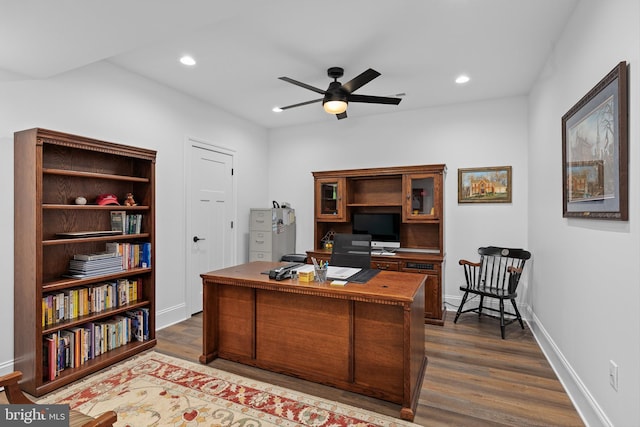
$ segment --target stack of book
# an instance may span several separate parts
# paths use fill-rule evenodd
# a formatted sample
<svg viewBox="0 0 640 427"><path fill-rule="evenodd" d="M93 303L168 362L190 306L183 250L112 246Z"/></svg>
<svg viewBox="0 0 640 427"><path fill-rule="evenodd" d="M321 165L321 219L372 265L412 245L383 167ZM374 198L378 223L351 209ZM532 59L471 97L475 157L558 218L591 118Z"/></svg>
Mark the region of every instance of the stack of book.
<svg viewBox="0 0 640 427"><path fill-rule="evenodd" d="M123 270L123 264L122 257L120 254L112 252L101 252L103 253L85 254L75 254L69 263L69 276L76 278L82 278L117 273Z"/></svg>
<svg viewBox="0 0 640 427"><path fill-rule="evenodd" d="M43 342L43 380L54 380L64 369L79 367L95 357L133 341L145 341L149 339L149 308L140 308L99 321L90 322L69 329L61 330L45 336Z"/></svg>

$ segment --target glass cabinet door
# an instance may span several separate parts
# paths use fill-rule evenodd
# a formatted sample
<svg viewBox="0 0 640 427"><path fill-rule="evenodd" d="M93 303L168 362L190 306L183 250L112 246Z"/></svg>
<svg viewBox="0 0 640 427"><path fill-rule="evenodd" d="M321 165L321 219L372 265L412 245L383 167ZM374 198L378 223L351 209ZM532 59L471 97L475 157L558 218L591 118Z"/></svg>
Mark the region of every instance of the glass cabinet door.
<svg viewBox="0 0 640 427"><path fill-rule="evenodd" d="M318 179L316 182L316 216L325 220L344 221L345 209L344 189L345 183L344 178L328 179Z"/></svg>
<svg viewBox="0 0 640 427"><path fill-rule="evenodd" d="M439 181L439 175L433 174L416 174L414 175L406 175L404 187L406 198L404 202L403 215L403 221L416 221L439 218L440 213L438 204L440 188Z"/></svg>

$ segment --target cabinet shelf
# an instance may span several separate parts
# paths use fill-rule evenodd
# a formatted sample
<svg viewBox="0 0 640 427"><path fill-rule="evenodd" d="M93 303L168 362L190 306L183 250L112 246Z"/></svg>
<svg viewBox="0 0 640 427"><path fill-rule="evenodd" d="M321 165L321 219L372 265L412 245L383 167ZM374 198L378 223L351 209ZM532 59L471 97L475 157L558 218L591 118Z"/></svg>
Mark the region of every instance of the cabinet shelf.
<svg viewBox="0 0 640 427"><path fill-rule="evenodd" d="M152 268L136 268L132 269L124 270L120 272L107 275L103 275L84 278L62 278L58 280L47 282L42 285L43 292L51 292L73 287L79 287L85 285L102 282L109 281L120 278L142 275L153 272Z"/></svg>
<svg viewBox="0 0 640 427"><path fill-rule="evenodd" d="M56 175L72 177L77 177L91 179L100 179L132 182L149 183L149 178L140 177L101 173L70 170L65 169L43 168L42 173L49 175Z"/></svg>
<svg viewBox="0 0 640 427"><path fill-rule="evenodd" d="M141 233L139 234L119 234L104 236L93 237L71 238L61 238L45 240L41 241L43 246L60 245L64 245L78 243L83 243L92 242L132 240L138 240L147 238L151 235L148 233Z"/></svg>
<svg viewBox="0 0 640 427"><path fill-rule="evenodd" d="M148 206L132 206L110 205L81 205L59 204L48 203L42 205L42 209L53 210L106 210L110 211L114 210L123 211L147 211L151 208Z"/></svg>
<svg viewBox="0 0 640 427"><path fill-rule="evenodd" d="M388 202L390 203L377 203L373 204L369 203L348 203L347 206L350 207L402 207L401 203Z"/></svg>

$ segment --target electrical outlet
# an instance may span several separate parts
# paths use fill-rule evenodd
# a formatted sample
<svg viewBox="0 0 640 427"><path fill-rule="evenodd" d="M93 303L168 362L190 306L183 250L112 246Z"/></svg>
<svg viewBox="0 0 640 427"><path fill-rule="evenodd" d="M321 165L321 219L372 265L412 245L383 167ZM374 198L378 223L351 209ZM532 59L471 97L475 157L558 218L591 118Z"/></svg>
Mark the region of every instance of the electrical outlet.
<svg viewBox="0 0 640 427"><path fill-rule="evenodd" d="M609 380L610 384L614 390L618 391L618 366L613 360L609 360Z"/></svg>

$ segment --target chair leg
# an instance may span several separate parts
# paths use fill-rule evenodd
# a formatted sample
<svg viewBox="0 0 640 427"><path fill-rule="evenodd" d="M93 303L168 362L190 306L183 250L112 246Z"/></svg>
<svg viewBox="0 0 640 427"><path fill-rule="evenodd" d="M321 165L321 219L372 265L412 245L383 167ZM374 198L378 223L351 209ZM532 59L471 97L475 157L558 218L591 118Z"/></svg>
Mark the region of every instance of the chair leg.
<svg viewBox="0 0 640 427"><path fill-rule="evenodd" d="M500 314L500 319L501 335L502 339L505 339L505 329L504 310L504 300L500 298L499 302Z"/></svg>
<svg viewBox="0 0 640 427"><path fill-rule="evenodd" d="M516 301L512 299L510 300L513 306L514 310L515 313L520 324L522 329L524 330L524 325L519 311L515 302Z"/></svg>
<svg viewBox="0 0 640 427"><path fill-rule="evenodd" d="M480 295L480 299L478 308L478 312L479 318L482 314L482 312L484 300L484 296L482 295Z"/></svg>
<svg viewBox="0 0 640 427"><path fill-rule="evenodd" d="M454 319L454 323L456 323L462 311L462 309L467 299L469 293L467 290L464 295L461 302Z"/></svg>

